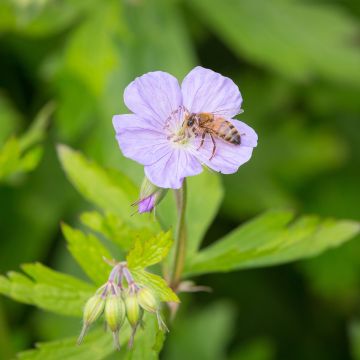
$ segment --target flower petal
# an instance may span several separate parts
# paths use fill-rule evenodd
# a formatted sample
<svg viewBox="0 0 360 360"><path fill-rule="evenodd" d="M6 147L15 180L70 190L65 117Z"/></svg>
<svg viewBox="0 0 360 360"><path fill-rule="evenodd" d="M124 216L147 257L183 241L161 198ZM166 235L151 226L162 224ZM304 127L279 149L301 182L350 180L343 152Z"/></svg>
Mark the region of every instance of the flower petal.
<svg viewBox="0 0 360 360"><path fill-rule="evenodd" d="M147 120L132 114L127 114L125 115L115 115L113 118L113 124L116 131L116 138L119 144L121 150L125 156L144 165L152 164L164 155L170 151L170 146L165 134L152 124L151 120Z"/></svg>
<svg viewBox="0 0 360 360"><path fill-rule="evenodd" d="M202 167L198 160L184 149L176 148L172 148L172 150L150 166L145 166L145 174L152 183L160 187L177 189L181 187L184 177L196 175L202 172Z"/></svg>
<svg viewBox="0 0 360 360"><path fill-rule="evenodd" d="M219 115L231 118L241 112L241 108L242 98L239 90L236 84L229 78L223 76L211 70L198 66L193 69L183 80L181 88L183 96L183 104L188 111L192 113L210 112Z"/></svg>
<svg viewBox="0 0 360 360"><path fill-rule="evenodd" d="M230 174L236 172L240 166L247 162L251 157L253 148L257 146L257 134L251 127L240 121L231 119L231 121L239 131L241 135L241 145L236 145L228 143L218 137L214 137L216 148L214 157L210 160L214 146L212 141L210 135L206 135L206 137L203 146L199 148L201 139L197 137L196 141L191 149L191 153L198 158L201 163L216 171L226 174Z"/></svg>
<svg viewBox="0 0 360 360"><path fill-rule="evenodd" d="M134 113L142 117L151 119L158 124L159 128L163 127L166 121L172 113L176 113L182 104L182 96L179 84L177 79L166 72L157 71L155 72L150 72L137 78L126 87L124 94L124 101L127 107Z"/></svg>

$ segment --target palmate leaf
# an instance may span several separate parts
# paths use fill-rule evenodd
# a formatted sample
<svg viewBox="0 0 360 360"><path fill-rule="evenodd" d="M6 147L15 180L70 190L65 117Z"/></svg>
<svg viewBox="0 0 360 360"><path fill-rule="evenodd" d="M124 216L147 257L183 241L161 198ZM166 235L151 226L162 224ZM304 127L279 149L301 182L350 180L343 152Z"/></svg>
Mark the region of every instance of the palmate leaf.
<svg viewBox="0 0 360 360"><path fill-rule="evenodd" d="M18 358L24 360L42 360L46 359L51 360L86 360L90 359L95 360L100 360L105 359L110 355L115 352L111 334L100 327L89 332L80 346L76 344L77 338L73 337L45 343L40 343L36 345L36 349L19 353ZM130 327L126 321L120 330L120 344L122 348L121 353L117 356L122 359L142 359L158 359L158 355L162 348L166 336L158 328L156 317L154 314L145 314L145 325L143 329L139 329L136 335L136 340L133 348L129 350L126 345L130 336Z"/></svg>
<svg viewBox="0 0 360 360"><path fill-rule="evenodd" d="M167 255L173 242L172 239L172 235L170 231L166 232L167 233L162 232L157 235L150 238L144 241L140 240L136 240L134 246L130 251L127 256L127 262L130 269L135 269L144 268L158 263L164 259Z"/></svg>
<svg viewBox="0 0 360 360"><path fill-rule="evenodd" d="M49 121L49 119L54 110L54 103L49 103L43 107L36 117L29 130L19 137L10 137L0 149L0 180L7 180L11 177L17 176L33 170L37 166L41 159L42 155L42 147L38 145L40 141L42 141L45 135L45 131Z"/></svg>
<svg viewBox="0 0 360 360"><path fill-rule="evenodd" d="M148 228L144 228L140 229L132 227L127 224L117 216L111 213L101 214L95 211L83 213L81 216L82 223L94 231L101 234L111 241L118 245L122 250L127 251L133 246L135 239L143 241L153 236L154 232Z"/></svg>
<svg viewBox="0 0 360 360"><path fill-rule="evenodd" d="M69 275L63 274L50 269L45 266L38 263L26 264L21 267L28 276L13 272L9 273L8 277L0 276L0 293L24 303L34 305L38 307L58 314L81 317L83 305L96 289L88 284Z"/></svg>
<svg viewBox="0 0 360 360"><path fill-rule="evenodd" d="M344 220L323 219L313 216L304 216L294 221L292 212L269 212L238 228L212 245L192 257L186 265L186 275L192 275L213 272L224 272L238 269L259 267L275 265L318 255L328 249L339 245L355 236L360 230L359 222Z"/></svg>
<svg viewBox="0 0 360 360"><path fill-rule="evenodd" d="M104 262L104 257L110 260L112 256L105 246L93 235L87 235L79 230L71 228L71 227L63 223L62 230L67 242L69 251L88 276L96 285L100 286L106 282L111 269L110 269L109 265Z"/></svg>
<svg viewBox="0 0 360 360"><path fill-rule="evenodd" d="M157 223L148 218L134 216L130 217L132 210L130 206L138 196L138 189L125 175L117 171L110 170L106 170L97 164L86 159L82 154L63 145L58 145L58 154L64 170L68 178L80 193L87 199L102 209L118 216L122 219L128 219L128 224L140 228L147 227L155 231L159 229Z"/></svg>
<svg viewBox="0 0 360 360"><path fill-rule="evenodd" d="M76 343L77 339L74 337L50 342L37 344L36 349L23 352L18 354L18 358L24 360L41 360L46 359L57 360L61 360L65 359L70 360L86 360L90 359L99 360L104 359L109 355L114 352L111 336L103 331L102 329L97 329L90 332L85 339L83 344L79 347Z"/></svg>
<svg viewBox="0 0 360 360"><path fill-rule="evenodd" d="M294 78L306 78L315 74L319 74L329 79L360 85L360 52L353 41L358 31L355 20L343 13L340 8L333 7L296 0L230 0L226 1L218 0L187 0L188 4L194 9L200 18L222 38L225 43L241 57L245 57L260 64Z"/></svg>

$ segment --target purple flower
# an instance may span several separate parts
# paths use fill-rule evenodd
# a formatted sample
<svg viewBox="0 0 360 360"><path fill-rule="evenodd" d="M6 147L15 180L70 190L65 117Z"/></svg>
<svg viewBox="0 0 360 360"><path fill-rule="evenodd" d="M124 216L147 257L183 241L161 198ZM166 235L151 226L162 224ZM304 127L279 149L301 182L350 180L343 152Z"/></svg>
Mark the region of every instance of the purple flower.
<svg viewBox="0 0 360 360"><path fill-rule="evenodd" d="M196 66L185 78L180 87L176 78L167 73L159 71L148 73L136 79L124 90L124 101L127 106L134 114L117 115L113 116L113 123L119 145L124 155L144 165L145 174L152 183L163 188L180 188L185 177L200 174L204 165L216 171L226 174L235 173L241 165L248 161L251 157L253 149L257 144L257 135L254 130L243 122L232 118L241 112L242 97L238 88L232 80L211 70ZM208 123L202 122L201 130L196 126L190 126L189 119L193 119L192 123L199 126L201 113L209 113L212 117L212 122ZM210 131L217 122L215 128L223 134L227 141ZM228 137L233 135L234 140L231 144ZM236 143L235 134L241 135ZM238 131L232 130L232 126Z"/></svg>

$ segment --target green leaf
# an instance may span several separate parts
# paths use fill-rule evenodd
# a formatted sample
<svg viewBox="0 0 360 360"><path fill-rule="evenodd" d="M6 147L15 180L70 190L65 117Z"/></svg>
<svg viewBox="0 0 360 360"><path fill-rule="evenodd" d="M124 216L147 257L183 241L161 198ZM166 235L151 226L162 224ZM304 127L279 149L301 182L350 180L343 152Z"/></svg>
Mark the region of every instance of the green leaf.
<svg viewBox="0 0 360 360"><path fill-rule="evenodd" d="M167 233L162 232L157 235L150 238L144 241L136 240L134 246L130 251L127 256L127 263L129 268L133 270L134 269L144 268L158 263L164 259L167 255L171 247L172 243L172 235L170 231L166 232Z"/></svg>
<svg viewBox="0 0 360 360"><path fill-rule="evenodd" d="M0 181L3 179L9 179L32 170L37 166L41 159L42 155L42 146L35 146L45 137L45 129L48 123L50 115L52 114L54 107L53 103L49 103L38 114L29 130L19 138L12 137L8 139L0 150Z"/></svg>
<svg viewBox="0 0 360 360"><path fill-rule="evenodd" d="M8 278L0 276L0 293L27 304L31 304L59 314L82 317L82 308L88 298L92 295L95 290L93 287L69 275L63 274L50 269L38 263L34 264L26 264L22 266L23 270L30 278L18 273L12 272L8 274Z"/></svg>
<svg viewBox="0 0 360 360"><path fill-rule="evenodd" d="M240 58L246 57L252 61L294 78L306 78L318 74L332 80L360 85L360 51L351 40L357 32L356 20L334 7L298 1L278 0L271 1L263 0L189 0L188 3L200 18L237 53Z"/></svg>
<svg viewBox="0 0 360 360"><path fill-rule="evenodd" d="M148 228L142 228L140 229L131 227L128 225L117 216L113 214L109 213L103 215L98 212L95 211L91 212L86 212L81 215L81 220L83 224L87 226L94 231L100 233L108 239L113 242L120 246L121 249L125 250L129 250L133 246L135 239L139 239L143 241L153 236L153 231Z"/></svg>
<svg viewBox="0 0 360 360"><path fill-rule="evenodd" d="M180 302L178 297L168 285L166 281L161 277L157 275L148 272L142 269L135 269L137 270L132 270L132 274L136 282L152 289L160 301L167 302Z"/></svg>
<svg viewBox="0 0 360 360"><path fill-rule="evenodd" d="M106 332L102 329L98 328L90 331L86 336L83 343L80 346L76 344L77 338L74 337L50 342L37 344L35 349L19 353L18 358L25 360L41 360L45 359L58 360L85 360L90 359L99 360L104 359L115 352L112 337L110 332ZM120 331L120 343L122 347L121 353L116 356L122 359L134 360L153 359L158 359L158 355L161 350L165 337L163 333L159 330L155 314L145 313L145 324L143 329L139 329L136 335L133 348L129 350L126 345L130 336L130 327L126 322Z"/></svg>
<svg viewBox="0 0 360 360"><path fill-rule="evenodd" d="M36 349L19 353L17 358L24 360L41 360L46 359L57 360L61 360L65 359L70 360L86 360L90 359L99 360L104 359L109 355L115 351L112 342L112 338L109 333L104 332L102 329L97 329L90 332L85 338L83 343L80 347L76 343L77 339L76 337L44 343L36 344Z"/></svg>
<svg viewBox="0 0 360 360"><path fill-rule="evenodd" d="M33 302L32 298L33 294L34 283L30 279L24 275L16 272L8 272L7 277L4 276L0 276L0 293L6 295L15 300L27 304L32 304Z"/></svg>
<svg viewBox="0 0 360 360"><path fill-rule="evenodd" d="M187 275L211 272L224 272L237 269L259 267L280 264L305 258L315 256L330 248L338 246L354 237L360 231L360 224L354 221L343 220L323 219L313 216L304 216L291 222L293 214L289 212L270 212L255 219L231 232L231 233L197 254L187 263L186 270Z"/></svg>
<svg viewBox="0 0 360 360"><path fill-rule="evenodd" d="M40 142L44 139L47 127L49 123L51 115L52 115L55 109L55 102L50 102L43 106L37 115L29 129L25 134L21 136L20 140L20 145L21 151L25 151L36 144Z"/></svg>
<svg viewBox="0 0 360 360"><path fill-rule="evenodd" d="M139 228L146 226L153 228L157 228L157 224L148 218L137 216L130 217L131 213L131 205L138 196L138 190L134 184L123 174L119 172L110 170L105 170L94 162L87 160L82 154L71 149L63 145L58 145L58 154L63 168L71 182L84 197L104 210L114 214L118 216L122 219L128 219L128 223Z"/></svg>
<svg viewBox="0 0 360 360"><path fill-rule="evenodd" d="M91 280L93 280L95 284L100 286L106 282L111 269L110 269L109 265L104 262L103 258L111 259L112 257L110 253L104 245L93 235L87 235L79 230L74 229L63 223L62 230L67 242L69 251Z"/></svg>

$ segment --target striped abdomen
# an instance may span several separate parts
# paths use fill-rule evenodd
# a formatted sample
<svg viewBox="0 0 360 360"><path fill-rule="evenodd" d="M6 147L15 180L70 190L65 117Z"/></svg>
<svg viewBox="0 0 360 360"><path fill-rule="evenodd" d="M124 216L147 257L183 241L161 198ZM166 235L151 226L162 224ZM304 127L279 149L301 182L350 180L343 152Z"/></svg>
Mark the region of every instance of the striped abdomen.
<svg viewBox="0 0 360 360"><path fill-rule="evenodd" d="M236 128L233 124L226 120L221 118L213 119L213 123L211 127L213 131L214 135L215 135L221 138L225 141L235 145L237 145L241 144L241 138L240 134Z"/></svg>

